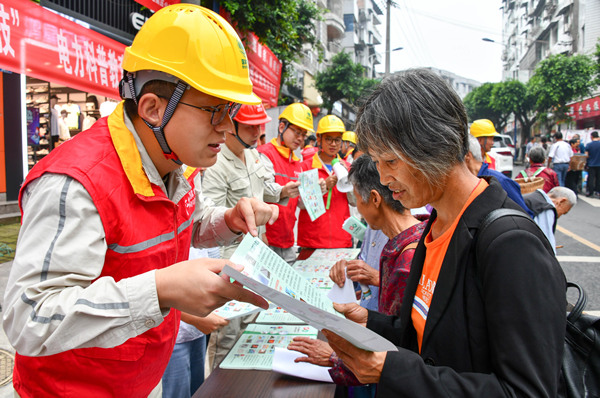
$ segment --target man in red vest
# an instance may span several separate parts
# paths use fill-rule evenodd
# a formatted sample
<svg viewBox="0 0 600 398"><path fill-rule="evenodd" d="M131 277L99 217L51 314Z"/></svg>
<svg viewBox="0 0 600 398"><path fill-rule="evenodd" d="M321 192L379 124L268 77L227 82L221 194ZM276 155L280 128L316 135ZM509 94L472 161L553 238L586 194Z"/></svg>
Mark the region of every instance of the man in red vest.
<svg viewBox="0 0 600 398"><path fill-rule="evenodd" d="M297 182L301 170L301 161L293 152L303 145L307 132L314 132L312 113L306 105L299 103L293 103L285 108L279 117L278 136L268 143L257 148L262 155L262 159L268 170L272 169L275 176L275 182L285 187L291 180ZM296 221L296 209L298 201L298 197L288 199L287 203L281 202L277 204L279 208L279 218L274 224L266 226L266 239L269 247L290 264L295 261L296 257L293 247L295 243L294 228Z"/></svg>
<svg viewBox="0 0 600 398"><path fill-rule="evenodd" d="M355 199L352 193L340 192L336 186L338 180L333 170L333 161L337 159L347 170L350 166L338 156L341 147L343 134L345 130L345 126L342 120L334 115L326 115L318 123L317 132L319 152L311 158L304 161L302 165L303 170L318 169L319 179L325 180L326 188L323 198L326 209L325 213L312 222L307 210L301 209L298 220L298 246L306 248L347 248L352 247L352 238L350 234L342 229L343 222L350 216L348 197L352 199L352 205L355 206Z"/></svg>
<svg viewBox="0 0 600 398"><path fill-rule="evenodd" d="M102 118L91 128L61 145L30 171L19 195L23 223L5 297L4 329L16 352L13 386L20 397L76 396L81 397L161 397L160 381L172 351L182 311L201 318L231 299L246 301L265 307L267 302L218 274L229 261L209 259L187 260L190 245L208 247L230 243L248 231L256 236L257 226L276 220L278 209L255 199L243 199L232 208L216 207L202 195L198 168L214 165L226 132L234 128L231 119L240 103L257 104L261 100L253 94L242 43L232 27L216 13L192 4L179 4L158 10L144 25L123 57L124 77L120 87L123 101L108 118Z"/></svg>

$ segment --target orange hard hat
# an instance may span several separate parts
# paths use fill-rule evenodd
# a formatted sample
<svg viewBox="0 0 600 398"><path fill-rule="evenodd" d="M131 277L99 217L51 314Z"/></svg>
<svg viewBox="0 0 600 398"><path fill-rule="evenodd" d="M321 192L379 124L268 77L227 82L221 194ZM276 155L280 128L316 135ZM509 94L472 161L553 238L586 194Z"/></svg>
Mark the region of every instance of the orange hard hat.
<svg viewBox="0 0 600 398"><path fill-rule="evenodd" d="M234 118L234 120L240 123L250 125L261 125L267 123L272 120L267 114L262 104L254 105L247 105L243 104L240 109Z"/></svg>

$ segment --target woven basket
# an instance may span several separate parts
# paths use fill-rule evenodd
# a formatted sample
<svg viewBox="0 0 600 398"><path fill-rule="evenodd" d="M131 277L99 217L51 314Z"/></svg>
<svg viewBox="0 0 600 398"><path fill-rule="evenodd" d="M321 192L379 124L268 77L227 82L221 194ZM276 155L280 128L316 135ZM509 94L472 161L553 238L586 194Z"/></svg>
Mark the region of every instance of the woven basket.
<svg viewBox="0 0 600 398"><path fill-rule="evenodd" d="M542 177L531 177L526 179L520 178L514 180L519 184L521 189L521 193L524 194L530 193L543 188L545 181Z"/></svg>

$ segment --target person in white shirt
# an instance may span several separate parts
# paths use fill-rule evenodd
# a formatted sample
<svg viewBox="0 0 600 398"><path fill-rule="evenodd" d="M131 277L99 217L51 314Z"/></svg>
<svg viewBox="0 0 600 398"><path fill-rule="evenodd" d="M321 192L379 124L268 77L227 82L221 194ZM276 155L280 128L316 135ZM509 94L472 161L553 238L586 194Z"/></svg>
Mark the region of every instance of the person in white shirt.
<svg viewBox="0 0 600 398"><path fill-rule="evenodd" d="M561 132L555 132L555 142L550 149L548 156L547 163L548 167L552 166L553 170L557 173L560 186L565 186L565 180L567 172L569 169L570 158L574 155L571 146L563 140L563 136Z"/></svg>

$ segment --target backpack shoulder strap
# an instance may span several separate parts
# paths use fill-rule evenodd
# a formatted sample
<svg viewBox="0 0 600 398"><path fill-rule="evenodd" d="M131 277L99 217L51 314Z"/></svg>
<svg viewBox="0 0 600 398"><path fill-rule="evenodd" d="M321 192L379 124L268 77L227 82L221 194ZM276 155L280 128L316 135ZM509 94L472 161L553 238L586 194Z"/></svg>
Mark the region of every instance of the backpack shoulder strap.
<svg viewBox="0 0 600 398"><path fill-rule="evenodd" d="M546 169L544 168L546 167L541 167L539 168L533 173L532 177L536 177L537 176Z"/></svg>
<svg viewBox="0 0 600 398"><path fill-rule="evenodd" d="M554 255L553 249L544 234L539 227L527 214L522 211L508 208L499 208L491 211L484 219L480 225L479 229L476 234L475 241L476 248L475 248L477 279L480 280L479 269L481 263L480 259L484 250L489 244L494 236L489 236L490 226L499 219L506 217L518 217L519 221L517 220L520 226L539 237L548 251Z"/></svg>

